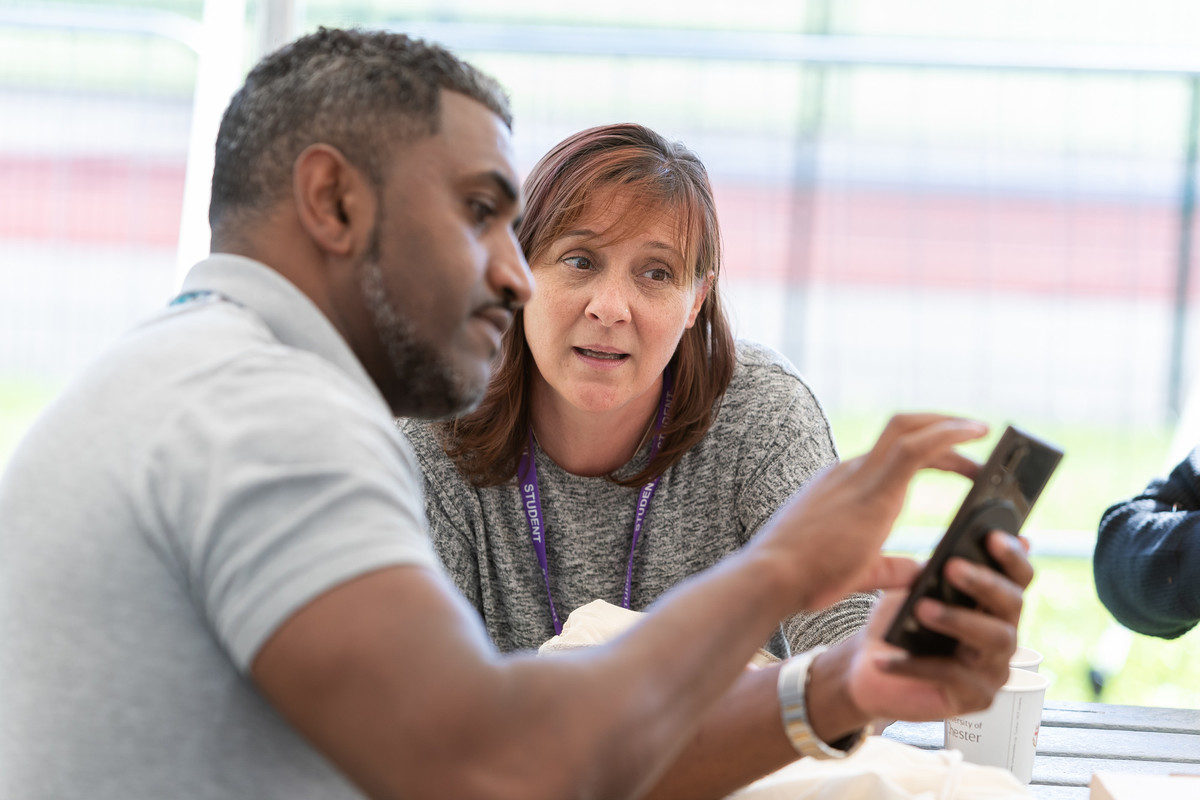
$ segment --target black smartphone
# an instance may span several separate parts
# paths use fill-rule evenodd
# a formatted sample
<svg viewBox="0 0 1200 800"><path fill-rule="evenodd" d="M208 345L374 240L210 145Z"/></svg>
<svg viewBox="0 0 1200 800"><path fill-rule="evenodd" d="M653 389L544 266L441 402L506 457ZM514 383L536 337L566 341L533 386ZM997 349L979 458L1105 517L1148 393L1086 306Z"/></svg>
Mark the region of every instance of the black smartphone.
<svg viewBox="0 0 1200 800"><path fill-rule="evenodd" d="M985 464L979 470L971 488L926 565L913 582L909 595L884 637L885 641L903 648L916 655L950 655L958 644L956 639L928 629L915 620L913 609L919 598L932 597L948 604L971 608L977 605L973 599L951 586L943 577L944 564L951 556L960 556L973 562L988 565L999 571L1000 567L986 551L985 539L989 531L996 529L1018 534L1031 508L1063 456L1061 449L1009 425L1004 431Z"/></svg>

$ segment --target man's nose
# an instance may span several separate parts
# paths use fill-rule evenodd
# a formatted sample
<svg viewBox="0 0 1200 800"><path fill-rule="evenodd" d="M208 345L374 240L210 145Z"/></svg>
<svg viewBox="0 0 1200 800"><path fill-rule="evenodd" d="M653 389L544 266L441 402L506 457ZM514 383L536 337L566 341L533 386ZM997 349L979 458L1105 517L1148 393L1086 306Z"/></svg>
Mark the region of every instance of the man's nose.
<svg viewBox="0 0 1200 800"><path fill-rule="evenodd" d="M528 302L534 289L534 280L523 252L514 233L510 231L492 259L489 272L491 287L495 293L504 298L509 308L517 308Z"/></svg>

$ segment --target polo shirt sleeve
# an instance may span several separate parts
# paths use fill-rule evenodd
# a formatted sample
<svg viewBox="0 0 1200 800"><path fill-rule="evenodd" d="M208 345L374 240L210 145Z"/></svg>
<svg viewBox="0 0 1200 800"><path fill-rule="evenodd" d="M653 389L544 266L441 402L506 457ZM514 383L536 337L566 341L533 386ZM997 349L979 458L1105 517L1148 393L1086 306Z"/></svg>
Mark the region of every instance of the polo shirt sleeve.
<svg viewBox="0 0 1200 800"><path fill-rule="evenodd" d="M197 609L238 668L246 672L263 643L291 615L326 591L371 571L404 563L440 569L426 529L419 480L412 455L382 404L317 356L281 347L256 352L197 376L187 401L163 423L161 441L154 452L161 468L149 470L156 485L150 488L163 519L157 529L166 530L164 548Z"/></svg>

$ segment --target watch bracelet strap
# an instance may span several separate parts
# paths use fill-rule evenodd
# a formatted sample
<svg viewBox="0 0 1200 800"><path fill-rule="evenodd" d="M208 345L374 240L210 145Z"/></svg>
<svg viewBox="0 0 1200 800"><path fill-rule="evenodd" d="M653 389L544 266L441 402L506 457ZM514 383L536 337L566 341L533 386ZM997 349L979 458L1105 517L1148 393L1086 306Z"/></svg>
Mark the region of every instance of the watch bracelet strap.
<svg viewBox="0 0 1200 800"><path fill-rule="evenodd" d="M808 719L806 692L811 679L810 667L813 660L828 648L819 646L784 662L779 671L777 686L783 728L796 751L802 756L809 756L819 759L845 758L860 747L872 730L869 725L830 744L825 743L813 730Z"/></svg>

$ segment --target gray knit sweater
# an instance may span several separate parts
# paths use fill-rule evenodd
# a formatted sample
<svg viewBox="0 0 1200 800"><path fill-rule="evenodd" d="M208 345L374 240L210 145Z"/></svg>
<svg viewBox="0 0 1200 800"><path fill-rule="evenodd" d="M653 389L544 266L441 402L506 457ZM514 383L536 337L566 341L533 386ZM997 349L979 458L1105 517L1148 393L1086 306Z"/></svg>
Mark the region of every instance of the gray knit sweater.
<svg viewBox="0 0 1200 800"><path fill-rule="evenodd" d="M837 456L828 421L812 392L785 357L757 344L738 342L734 375L711 431L662 477L645 521L634 561L631 607L640 611L682 579L707 568L743 545L784 501ZM481 614L491 638L502 651L535 648L554 635L546 589L516 483L477 489L464 481L423 423L406 419L400 424L413 446L425 477L425 503L436 548L457 585ZM638 490L619 486L606 479L568 474L538 449L536 459L543 511L550 586L560 620L576 608L597 598L621 604ZM869 595L854 595L828 610L788 618L781 628L793 653L842 640L864 625L874 598ZM631 475L643 466L650 452L648 443L618 474ZM779 633L766 646L778 655L787 655Z"/></svg>

